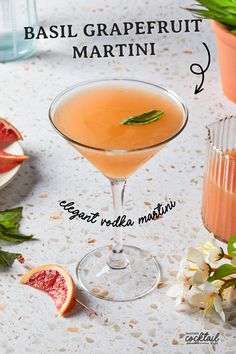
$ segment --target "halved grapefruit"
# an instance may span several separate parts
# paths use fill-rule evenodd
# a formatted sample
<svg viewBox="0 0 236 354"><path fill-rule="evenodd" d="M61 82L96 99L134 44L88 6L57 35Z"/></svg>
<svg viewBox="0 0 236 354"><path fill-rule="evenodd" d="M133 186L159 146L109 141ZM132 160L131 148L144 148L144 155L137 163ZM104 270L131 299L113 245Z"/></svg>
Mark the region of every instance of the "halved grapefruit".
<svg viewBox="0 0 236 354"><path fill-rule="evenodd" d="M24 155L13 155L6 152L2 150L0 150L0 173L3 173L8 171L12 169L19 164L28 159L28 156Z"/></svg>
<svg viewBox="0 0 236 354"><path fill-rule="evenodd" d="M14 142L19 140L23 140L23 138L20 132L10 123L5 119L0 117L0 149L2 149Z"/></svg>
<svg viewBox="0 0 236 354"><path fill-rule="evenodd" d="M20 283L31 286L40 290L47 292L51 296L55 303L57 309L60 315L64 316L68 314L75 304L76 288L73 280L68 272L61 267L57 265L51 264L47 264L49 265L44 265L34 268L27 273L21 278Z"/></svg>

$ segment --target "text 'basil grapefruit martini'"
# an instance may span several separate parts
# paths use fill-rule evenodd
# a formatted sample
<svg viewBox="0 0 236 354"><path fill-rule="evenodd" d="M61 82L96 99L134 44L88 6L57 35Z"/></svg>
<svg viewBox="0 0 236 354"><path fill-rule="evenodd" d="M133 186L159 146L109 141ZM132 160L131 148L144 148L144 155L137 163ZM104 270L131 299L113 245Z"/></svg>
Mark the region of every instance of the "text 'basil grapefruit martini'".
<svg viewBox="0 0 236 354"><path fill-rule="evenodd" d="M123 216L123 203L125 184L128 177L172 140L183 130L187 122L188 114L186 106L175 94L164 88L153 84L135 80L123 79L106 79L81 83L66 90L56 97L49 110L50 119L55 129L74 147L110 180L112 189L114 212L115 219ZM114 232L114 243L112 247L101 247L85 255L77 265L77 275L81 286L90 293L98 297L113 301L127 301L136 299L145 295L155 288L160 278L160 270L157 260L146 251L135 246L123 245L122 240L122 227L115 227Z"/></svg>

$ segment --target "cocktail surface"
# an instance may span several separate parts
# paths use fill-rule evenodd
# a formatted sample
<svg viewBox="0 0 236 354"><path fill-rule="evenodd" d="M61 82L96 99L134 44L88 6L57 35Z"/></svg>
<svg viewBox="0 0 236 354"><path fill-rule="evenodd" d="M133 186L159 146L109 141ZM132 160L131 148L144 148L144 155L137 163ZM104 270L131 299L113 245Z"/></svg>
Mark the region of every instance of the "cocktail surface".
<svg viewBox="0 0 236 354"><path fill-rule="evenodd" d="M146 147L163 142L175 135L181 128L183 124L183 112L177 103L163 94L158 94L151 90L148 90L117 84L104 85L83 89L67 98L60 104L54 115L54 122L58 129L68 137L82 144L98 148L119 150L126 149L127 150ZM142 114L152 110L157 110L164 111L163 117L159 120L146 125L121 125L120 122L128 117Z"/></svg>

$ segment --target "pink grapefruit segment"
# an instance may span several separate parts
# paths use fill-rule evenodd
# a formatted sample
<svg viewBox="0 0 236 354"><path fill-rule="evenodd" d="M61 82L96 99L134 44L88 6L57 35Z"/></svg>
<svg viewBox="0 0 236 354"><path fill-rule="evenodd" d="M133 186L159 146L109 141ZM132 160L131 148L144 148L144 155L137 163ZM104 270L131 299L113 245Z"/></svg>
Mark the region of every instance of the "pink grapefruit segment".
<svg viewBox="0 0 236 354"><path fill-rule="evenodd" d="M20 281L20 283L33 287L48 293L54 301L57 309L60 315L64 316L69 313L75 304L76 288L73 280L68 272L61 267L57 265L50 264L48 265L44 265L34 268L24 275Z"/></svg>
<svg viewBox="0 0 236 354"><path fill-rule="evenodd" d="M0 173L3 173L8 171L12 169L18 165L19 164L28 159L28 156L22 155L18 155L18 156L7 153L5 151L1 150L0 151Z"/></svg>
<svg viewBox="0 0 236 354"><path fill-rule="evenodd" d="M5 119L0 117L0 149L2 149L14 142L19 140L23 140L23 138L20 132L10 123Z"/></svg>

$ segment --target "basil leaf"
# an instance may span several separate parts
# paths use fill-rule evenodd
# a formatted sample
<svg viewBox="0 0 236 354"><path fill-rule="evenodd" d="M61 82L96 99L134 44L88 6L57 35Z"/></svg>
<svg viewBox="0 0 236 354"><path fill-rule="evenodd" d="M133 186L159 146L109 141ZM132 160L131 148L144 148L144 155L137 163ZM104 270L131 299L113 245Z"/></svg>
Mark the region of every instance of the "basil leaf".
<svg viewBox="0 0 236 354"><path fill-rule="evenodd" d="M232 274L236 274L236 267L230 264L224 264L217 268L217 269L213 276L212 276L208 278L208 282L213 282L213 281L221 279L227 276Z"/></svg>
<svg viewBox="0 0 236 354"><path fill-rule="evenodd" d="M17 228L7 228L3 226L0 224L0 232L4 232L2 233L9 232L16 232L17 234L18 230L18 226Z"/></svg>
<svg viewBox="0 0 236 354"><path fill-rule="evenodd" d="M0 249L0 266L7 267L11 267L17 257L21 255L21 254L16 253L12 253L4 251Z"/></svg>
<svg viewBox="0 0 236 354"><path fill-rule="evenodd" d="M0 225L1 225L7 229L16 228L18 229L20 220L21 220L23 208L21 207L17 207L19 208L9 209L4 211L0 211Z"/></svg>
<svg viewBox="0 0 236 354"><path fill-rule="evenodd" d="M229 239L227 247L228 253L231 257L236 257L236 236L234 236Z"/></svg>
<svg viewBox="0 0 236 354"><path fill-rule="evenodd" d="M127 118L120 122L120 125L144 125L149 124L162 118L162 117L164 113L163 111L154 110L135 116L131 116Z"/></svg>
<svg viewBox="0 0 236 354"><path fill-rule="evenodd" d="M0 239L6 241L14 243L18 243L31 240L33 237L33 235L25 235L17 232L9 231L0 231Z"/></svg>

